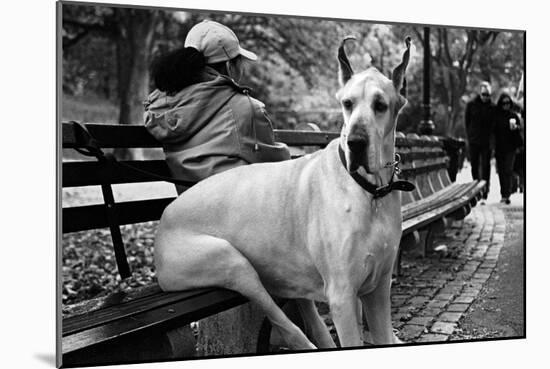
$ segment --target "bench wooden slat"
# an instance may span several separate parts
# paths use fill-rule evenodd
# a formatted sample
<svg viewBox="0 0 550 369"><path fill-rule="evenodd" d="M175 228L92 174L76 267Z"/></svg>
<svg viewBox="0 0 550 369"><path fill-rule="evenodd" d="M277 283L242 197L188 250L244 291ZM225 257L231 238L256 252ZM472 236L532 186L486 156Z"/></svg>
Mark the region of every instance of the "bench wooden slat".
<svg viewBox="0 0 550 369"><path fill-rule="evenodd" d="M424 227L436 220L445 216L455 211L468 204L475 195L481 191L482 191L485 185L483 181L477 183L471 188L469 188L467 192L462 194L461 196L446 204L425 213L421 213L414 217L403 221L402 227L403 235L407 234L416 230Z"/></svg>
<svg viewBox="0 0 550 369"><path fill-rule="evenodd" d="M465 204L469 202L469 199L464 198L460 198L441 206L433 209L424 213L418 214L417 216L403 222L403 235L419 229L423 228L436 220L445 216L464 206Z"/></svg>
<svg viewBox="0 0 550 369"><path fill-rule="evenodd" d="M445 152L441 150L442 151L433 151L411 152L401 152L397 151L401 158L401 162L410 162L414 160L421 160L430 159L443 158L447 155L446 154Z"/></svg>
<svg viewBox="0 0 550 369"><path fill-rule="evenodd" d="M404 178L408 178L433 171L440 169L447 168L448 166L448 162L444 162L442 163L436 163L424 164L416 166L412 168L402 168L401 170L401 174Z"/></svg>
<svg viewBox="0 0 550 369"><path fill-rule="evenodd" d="M95 185L101 184L105 181L112 184L129 183L148 182L159 181L147 175L125 167L126 164L140 170L146 171L158 175L172 177L165 160L146 160L142 161L138 160L135 161L122 161L120 166L106 165L97 161L73 162L69 162L63 163L62 171L63 177L63 187L73 187Z"/></svg>
<svg viewBox="0 0 550 369"><path fill-rule="evenodd" d="M413 147L417 146L422 147L443 147L443 142L434 140L428 140L420 138L400 137L396 137L395 141L396 147Z"/></svg>
<svg viewBox="0 0 550 369"><path fill-rule="evenodd" d="M446 188L429 196L405 205L401 208L402 212L403 220L406 220L412 218L416 215L423 212L428 211L430 207L433 207L443 203L452 201L454 192L455 193L461 190L461 184L454 184Z"/></svg>
<svg viewBox="0 0 550 369"><path fill-rule="evenodd" d="M452 201L458 198L462 198L466 194L468 194L473 191L478 185L478 181L472 181L474 182L460 183L454 183L426 198L419 200L414 203L406 205L402 208L404 219L408 219L416 216L421 213L440 206L445 203Z"/></svg>
<svg viewBox="0 0 550 369"><path fill-rule="evenodd" d="M205 293L196 297L173 302L165 305L161 308L146 310L111 322L107 325L102 325L73 334L65 336L62 343L63 354L69 353L138 332L145 329L161 329L169 325L177 326L201 319L247 302L243 296L233 291L221 289L211 289Z"/></svg>
<svg viewBox="0 0 550 369"><path fill-rule="evenodd" d="M109 294L105 296L100 296L78 302L64 307L63 312L63 320L73 320L76 316L93 313L93 311L112 307L121 304L126 303L146 297L163 293L158 284L154 283L149 285L131 288L129 291L121 291Z"/></svg>
<svg viewBox="0 0 550 369"><path fill-rule="evenodd" d="M169 304L180 301L199 298L215 288L193 290L180 292L165 293L156 284L149 287L149 294L145 294L137 298L131 298L117 304L111 302L107 302L107 306L101 306L101 301L96 305L96 309L85 313L65 318L63 322L63 331L62 335L66 336L109 323L113 321L122 319L150 310L157 309ZM123 299L126 292L117 294Z"/></svg>
<svg viewBox="0 0 550 369"><path fill-rule="evenodd" d="M334 132L325 132L305 131L283 130L274 130L275 141L282 142L290 146L319 146L324 147L333 140L339 137L341 134Z"/></svg>
<svg viewBox="0 0 550 369"><path fill-rule="evenodd" d="M102 124L89 123L85 124L91 135L100 143L102 148L148 148L161 147L161 144L152 136L149 133L144 126L138 125ZM337 132L326 132L283 130L274 130L275 140L285 143L290 146L324 146L341 135ZM443 147L443 141L428 140L417 138L396 137L396 146L413 147L411 146L434 147ZM79 147L79 143L77 139L73 125L67 122L62 123L62 140L63 148L70 148Z"/></svg>
<svg viewBox="0 0 550 369"><path fill-rule="evenodd" d="M153 182L159 180L138 171L125 167L130 166L140 170L167 177L172 177L165 160L136 160L134 161L122 161L120 165L106 165L97 161L71 162L63 163L63 187L74 187L95 185L99 185L106 181L112 184L128 183ZM445 157L445 152L408 152L400 154L403 163L414 160ZM412 169L403 169L403 171L409 175L412 173L421 173L432 170L437 167L427 167L423 166ZM439 164L442 169L445 165Z"/></svg>
<svg viewBox="0 0 550 369"><path fill-rule="evenodd" d="M108 224L104 205L93 205L63 208L63 233L108 227ZM144 222L159 219L164 209L175 198L166 198L162 199L146 200L122 202L117 203L119 224L128 224ZM437 163L409 169L403 169L402 173L404 177L411 176L411 173L417 174L426 172L447 166L443 163Z"/></svg>
<svg viewBox="0 0 550 369"><path fill-rule="evenodd" d="M139 125L99 124L87 123L85 125L91 134L98 142L102 148L145 148L162 147L160 143L150 134L144 126ZM275 141L283 142L290 146L324 146L334 139L339 137L340 133L332 132L298 131L291 130L274 130ZM62 123L63 148L69 148L80 147L81 143L79 142L73 125L69 123Z"/></svg>
<svg viewBox="0 0 550 369"><path fill-rule="evenodd" d="M105 228L109 226L107 219L105 204L92 205L63 208L62 223L63 233L66 233L101 228ZM118 223L122 225L127 224L140 223L159 219L165 207L176 198L159 198L161 199L130 201L116 203Z"/></svg>
<svg viewBox="0 0 550 369"><path fill-rule="evenodd" d="M101 124L89 123L85 125L89 132L98 142L102 148L150 148L161 147L160 143L148 132L144 126L140 125ZM68 148L81 147L73 125L69 123L62 123L62 148Z"/></svg>
<svg viewBox="0 0 550 369"><path fill-rule="evenodd" d="M406 205L402 207L403 219L410 219L424 212L429 211L455 199L460 197L476 185L476 182L471 182L467 183L454 183L442 190L437 192L432 195L412 203Z"/></svg>

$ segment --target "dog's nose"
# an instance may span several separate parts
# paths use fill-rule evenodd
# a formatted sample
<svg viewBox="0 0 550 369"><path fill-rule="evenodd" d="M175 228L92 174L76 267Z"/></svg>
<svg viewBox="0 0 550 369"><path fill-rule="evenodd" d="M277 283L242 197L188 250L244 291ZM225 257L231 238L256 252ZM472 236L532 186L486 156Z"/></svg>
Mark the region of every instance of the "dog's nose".
<svg viewBox="0 0 550 369"><path fill-rule="evenodd" d="M355 153L359 153L363 152L366 148L367 144L367 142L366 138L360 137L349 137L347 142L349 148L351 152Z"/></svg>

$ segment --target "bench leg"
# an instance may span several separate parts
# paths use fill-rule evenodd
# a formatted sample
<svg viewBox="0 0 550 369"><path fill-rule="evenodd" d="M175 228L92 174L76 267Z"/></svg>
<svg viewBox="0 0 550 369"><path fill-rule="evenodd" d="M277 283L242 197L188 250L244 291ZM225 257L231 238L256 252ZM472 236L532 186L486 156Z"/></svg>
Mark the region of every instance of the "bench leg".
<svg viewBox="0 0 550 369"><path fill-rule="evenodd" d="M416 257L425 258L429 251L430 247L433 237L433 232L431 232L430 228L425 228L414 232L410 235L412 235L410 239L406 241L406 245L405 249L410 252Z"/></svg>
<svg viewBox="0 0 550 369"><path fill-rule="evenodd" d="M471 210L471 206L468 204L463 207L451 213L449 217L455 219L455 220L459 220L463 219L469 214Z"/></svg>
<svg viewBox="0 0 550 369"><path fill-rule="evenodd" d="M242 305L209 317L198 322L198 331L197 356L210 356L240 354L251 354L256 352L258 344L258 333L265 317L265 315L259 307L250 303Z"/></svg>
<svg viewBox="0 0 550 369"><path fill-rule="evenodd" d="M193 357L196 355L196 340L194 336L190 325L186 325L166 332L166 337L168 342L171 349L171 353L170 358L173 359Z"/></svg>
<svg viewBox="0 0 550 369"><path fill-rule="evenodd" d="M419 245L418 245L417 249L417 253L423 258L425 258L427 254L429 246L430 248L433 236L432 233L429 228L419 231L420 239Z"/></svg>
<svg viewBox="0 0 550 369"><path fill-rule="evenodd" d="M405 250L409 250L416 249L420 243L420 235L418 231L414 231L405 235L401 238L399 247L393 269L393 275L398 277L402 275L401 272L401 262L402 252Z"/></svg>
<svg viewBox="0 0 550 369"><path fill-rule="evenodd" d="M457 228L461 229L463 227L464 223L464 219L458 219L460 220L452 219L451 218L453 228Z"/></svg>
<svg viewBox="0 0 550 369"><path fill-rule="evenodd" d="M147 361L158 361L174 359L189 358L195 356L195 339L189 325L173 329L169 331L157 331L145 333L131 334L122 336L117 339L83 349L63 355L63 366L75 366L108 365L124 363L137 363Z"/></svg>
<svg viewBox="0 0 550 369"><path fill-rule="evenodd" d="M448 227L449 223L448 218L442 217L431 224L427 232L424 242L423 247L424 245L424 250L423 254L424 256L432 252L433 252L433 246L435 237L445 232L446 228Z"/></svg>
<svg viewBox="0 0 550 369"><path fill-rule="evenodd" d="M392 277L397 277L401 276L401 261L402 251L401 247L399 247L395 260L392 273Z"/></svg>

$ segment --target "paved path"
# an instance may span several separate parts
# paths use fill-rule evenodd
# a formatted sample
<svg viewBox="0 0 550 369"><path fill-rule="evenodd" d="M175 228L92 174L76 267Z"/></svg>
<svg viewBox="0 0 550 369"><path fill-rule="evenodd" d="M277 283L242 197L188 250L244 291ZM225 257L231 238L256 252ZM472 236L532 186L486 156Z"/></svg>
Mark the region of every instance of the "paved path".
<svg viewBox="0 0 550 369"><path fill-rule="evenodd" d="M525 264L524 249L523 209L518 207L501 207L504 211L506 220L506 227L505 240L495 269L491 277L485 285L460 324L460 330L450 339L467 339L501 337L515 337L525 335L525 297L521 295L524 291L524 268Z"/></svg>
<svg viewBox="0 0 550 369"><path fill-rule="evenodd" d="M512 206L499 204L500 197L498 180L493 165L491 189L487 205L477 205L463 222L455 222L445 233L435 241L434 246L446 245L447 251L430 254L423 259L411 252L405 253L402 262L402 276L397 279L392 288L392 318L399 337L406 342L434 342L502 337L516 337L524 335L524 281L523 194L512 195ZM458 181L469 181L469 170L464 170L459 176Z"/></svg>
<svg viewBox="0 0 550 369"><path fill-rule="evenodd" d="M444 237L438 239L434 245L447 245L447 251L443 254L439 253L420 258L411 253L405 253L402 263L402 276L397 279L392 289L392 303L394 327L398 329L400 338L408 342L447 341L458 327L458 323L468 310L495 269L503 245L505 234L504 213L496 206L479 206L469 215L462 224L458 223L448 229Z"/></svg>

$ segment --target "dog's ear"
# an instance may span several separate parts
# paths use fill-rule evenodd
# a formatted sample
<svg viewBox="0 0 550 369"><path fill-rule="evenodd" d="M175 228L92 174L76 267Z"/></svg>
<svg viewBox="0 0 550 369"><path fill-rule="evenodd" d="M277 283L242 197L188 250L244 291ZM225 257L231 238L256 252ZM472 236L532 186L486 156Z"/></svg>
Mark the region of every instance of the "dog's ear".
<svg viewBox="0 0 550 369"><path fill-rule="evenodd" d="M351 40L356 40L355 36L346 36L342 41L338 50L339 73L339 81L342 88L346 83L353 75L353 71L350 63L347 57L344 46L346 41Z"/></svg>
<svg viewBox="0 0 550 369"><path fill-rule="evenodd" d="M410 55L411 37L407 36L405 39L406 49L403 54L401 63L393 70L392 77L393 84L395 89L398 93L404 97L406 97L406 90L407 82L406 84L405 74L407 66L409 62Z"/></svg>

